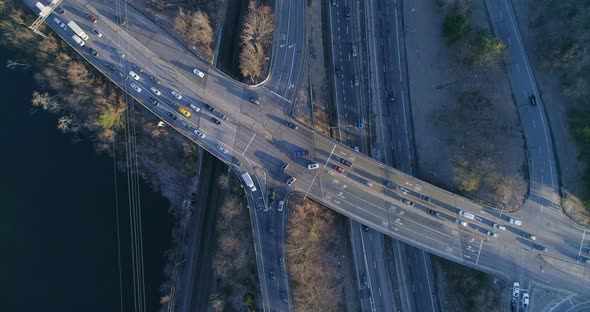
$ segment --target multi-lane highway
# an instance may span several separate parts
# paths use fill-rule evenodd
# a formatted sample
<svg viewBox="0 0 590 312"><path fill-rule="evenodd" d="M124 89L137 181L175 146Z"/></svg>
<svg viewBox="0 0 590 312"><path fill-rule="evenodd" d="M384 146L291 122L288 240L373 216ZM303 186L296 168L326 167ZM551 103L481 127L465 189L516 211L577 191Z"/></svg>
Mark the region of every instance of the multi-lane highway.
<svg viewBox="0 0 590 312"><path fill-rule="evenodd" d="M75 49L109 78L144 104L146 108L176 128L180 132L226 162L231 163L233 157L242 160L241 170L249 171L257 181L264 178L269 186L296 190L351 218L385 234L449 259L513 279L526 275L534 282L585 293L590 290L590 269L587 264L577 264L576 259L590 243L586 230L576 225L561 213L555 197L557 186L550 156L547 161L532 159L535 168L542 168L541 175L531 175L531 204L535 209L524 209L512 217L523 220L522 227L508 223L508 216L428 184L367 157L302 125L297 129L288 128L290 105L285 99L294 91L286 87L282 95L269 88L251 88L231 79L194 55L147 18L131 8L126 8L127 26L121 27L113 19L115 9L102 3L67 1L63 5L67 12L58 18L77 21L88 34L93 26L102 32L102 37L91 36L86 47L78 47L71 38L71 31L61 29L48 18L48 24ZM507 230L499 232L498 239L486 235L494 222L506 226ZM155 86L149 78L153 75L159 78L162 97L149 94L150 87ZM144 68L139 80L125 78L133 67L131 63ZM176 105L189 107L191 103L201 109L193 110L189 118L181 116ZM541 134L538 147L551 155L550 138ZM458 216L459 209L476 214L473 220ZM321 164L319 171L305 169L310 161ZM85 18L86 12L95 15L99 21L94 25ZM522 237L525 232L536 234L536 243ZM293 152L307 149L309 156L294 157ZM112 72L102 65L107 60L116 67ZM182 99L174 99L170 93L174 90L183 95ZM141 92L132 90L129 85L133 81L141 88ZM428 209L436 209L440 213L437 217L426 213ZM96 57L88 53L87 45L99 52ZM149 96L156 98L160 104L156 107L149 102ZM297 179L290 187L285 184L291 175ZM290 164L285 172L279 170L284 160ZM532 249L534 243L546 247L547 251ZM467 227L454 223L456 218L468 222ZM255 105L248 100L252 97L258 98L262 105ZM205 73L203 78L192 73L195 68ZM196 128L207 136L200 138L193 133ZM293 57L295 72L301 58ZM535 136L526 134L530 144L534 144ZM343 168L345 174L333 169L334 164ZM212 123L210 118L217 118L222 124ZM215 108L215 112L208 110L204 104ZM352 166L344 164L342 159L350 161ZM255 197L265 197L257 190ZM33 8L34 1L26 1ZM272 71L272 80L277 75ZM224 121L220 114L228 117ZM114 49L126 55L117 54Z"/></svg>

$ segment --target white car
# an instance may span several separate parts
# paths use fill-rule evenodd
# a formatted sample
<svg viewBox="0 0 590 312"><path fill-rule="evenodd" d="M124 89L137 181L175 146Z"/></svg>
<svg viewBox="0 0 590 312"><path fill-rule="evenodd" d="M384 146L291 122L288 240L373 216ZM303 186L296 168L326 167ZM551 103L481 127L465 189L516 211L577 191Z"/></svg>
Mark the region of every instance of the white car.
<svg viewBox="0 0 590 312"><path fill-rule="evenodd" d="M529 296L528 292L524 291L523 290L522 301L522 307L524 308L528 308L529 304Z"/></svg>
<svg viewBox="0 0 590 312"><path fill-rule="evenodd" d="M156 95L160 96L161 94L160 90L156 89L158 88L152 87L149 89Z"/></svg>
<svg viewBox="0 0 590 312"><path fill-rule="evenodd" d="M306 167L310 170L318 169L319 168L319 164L315 163L311 163L313 164L310 164Z"/></svg>
<svg viewBox="0 0 590 312"><path fill-rule="evenodd" d="M493 227L493 228L501 230L504 230L502 231L506 230L506 227L502 225L496 224L494 222Z"/></svg>
<svg viewBox="0 0 590 312"><path fill-rule="evenodd" d="M172 93L171 94L176 98L179 100L182 99L182 95L176 91L174 90L170 92Z"/></svg>
<svg viewBox="0 0 590 312"><path fill-rule="evenodd" d="M457 224L461 225L465 227L468 225L467 222L463 221L459 220L461 219L456 219L453 221Z"/></svg>
<svg viewBox="0 0 590 312"><path fill-rule="evenodd" d="M282 212L284 208L284 201L280 200L282 201L279 201L277 209L278 212Z"/></svg>
<svg viewBox="0 0 590 312"><path fill-rule="evenodd" d="M518 226L521 226L522 224L523 223L519 220L511 218L509 218L509 222L512 224L514 224Z"/></svg>
<svg viewBox="0 0 590 312"><path fill-rule="evenodd" d="M193 73L196 75L202 78L203 76L204 78L204 73L197 69L195 69L194 68Z"/></svg>
<svg viewBox="0 0 590 312"><path fill-rule="evenodd" d="M487 231L487 235L491 237L498 238L499 236L499 235L491 231Z"/></svg>
<svg viewBox="0 0 590 312"><path fill-rule="evenodd" d="M205 134L197 130L194 130L195 136L196 134L199 138L203 139L205 138Z"/></svg>
<svg viewBox="0 0 590 312"><path fill-rule="evenodd" d="M140 93L142 89L137 85L135 83L131 83L131 86L136 92Z"/></svg>
<svg viewBox="0 0 590 312"><path fill-rule="evenodd" d="M224 148L220 145L218 143L217 148L217 149L223 153L223 154L227 154L228 152L228 150Z"/></svg>
<svg viewBox="0 0 590 312"><path fill-rule="evenodd" d="M520 293L520 287L518 282L515 282L513 283L512 294L514 298L518 298Z"/></svg>
<svg viewBox="0 0 590 312"><path fill-rule="evenodd" d="M129 77L130 75L133 79L138 80L141 78L133 71L130 71L129 73Z"/></svg>
<svg viewBox="0 0 590 312"><path fill-rule="evenodd" d="M200 110L201 109L194 104L190 103L189 105L195 112L199 112Z"/></svg>
<svg viewBox="0 0 590 312"><path fill-rule="evenodd" d="M103 36L102 33L97 30L98 29L92 28L92 32L98 37L102 37Z"/></svg>

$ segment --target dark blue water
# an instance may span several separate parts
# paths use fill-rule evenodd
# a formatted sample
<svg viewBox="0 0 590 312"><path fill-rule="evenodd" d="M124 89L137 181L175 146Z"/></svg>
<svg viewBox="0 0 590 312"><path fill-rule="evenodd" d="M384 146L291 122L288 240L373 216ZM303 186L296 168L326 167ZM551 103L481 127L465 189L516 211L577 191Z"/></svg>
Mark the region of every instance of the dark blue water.
<svg viewBox="0 0 590 312"><path fill-rule="evenodd" d="M122 247L122 297L120 289L117 245L116 204L113 162L111 158L96 153L88 140L73 144L71 136L60 134L56 128L56 117L44 112L31 113L31 95L35 86L30 71L8 71L5 67L9 53L0 51L0 77L2 88L0 99L0 311L40 312L45 311L121 311L120 302L123 297L123 311L133 311L129 217L125 173L118 173ZM170 219L167 213L169 203L142 184L141 191L144 259L147 311L156 311L159 299L159 286L163 279L164 252L170 242Z"/></svg>

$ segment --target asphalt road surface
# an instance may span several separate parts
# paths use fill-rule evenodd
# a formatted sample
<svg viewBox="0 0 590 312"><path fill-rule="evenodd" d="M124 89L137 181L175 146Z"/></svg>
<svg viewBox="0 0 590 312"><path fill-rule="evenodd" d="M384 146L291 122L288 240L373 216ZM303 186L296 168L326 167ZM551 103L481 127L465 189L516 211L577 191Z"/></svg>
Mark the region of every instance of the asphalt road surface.
<svg viewBox="0 0 590 312"><path fill-rule="evenodd" d="M557 189L550 140L545 128L530 132L542 125L544 117L539 108L520 108L529 111L522 120L531 156L531 196L526 208L511 216L524 221L522 227L510 224L507 216L414 178L356 152L301 125L296 130L286 127L291 104L283 96L265 88L251 88L231 79L194 55L146 17L131 8L127 8L127 25L121 28L113 19L115 8L99 3L67 1L62 6L68 11L62 19L73 19L92 36L86 44L99 52L97 57L90 55L86 47L80 48L71 40L72 30L62 30L48 18L47 23L75 49L110 79L143 103L145 107L189 138L229 164L234 156L242 160L243 168L259 179L259 172L265 172L270 185L298 191L341 213L385 234L449 259L512 279L528 275L533 282L587 294L590 290L590 267L586 264L577 264L576 259L590 244L586 231L561 214L555 193ZM159 77L162 96L156 96L161 102L157 107L149 103L150 74ZM136 83L143 90L139 92L130 89L133 78L119 78L133 68L131 62L145 69ZM186 118L177 113L179 104L188 107L190 103L202 108ZM486 236L493 223L504 224L508 230L500 231L498 239ZM331 168L343 158L353 163L353 168L340 163L347 173L342 174ZM99 20L94 26L84 18L87 11L93 13ZM309 171L304 168L310 161L322 164L320 170ZM218 125L210 121L211 117L220 118L220 112L229 118ZM458 216L459 209L475 214L474 220ZM184 98L170 102L172 89L180 92ZM308 150L310 155L296 158L292 153L298 150ZM536 234L537 241L533 242L522 237L524 232ZM100 39L89 33L92 26L104 33ZM291 164L285 173L278 170L284 159ZM117 67L112 73L102 65L107 60ZM464 227L454 223L455 217L467 221L469 226ZM289 188L284 182L292 175L298 179ZM191 72L196 67L206 74L202 79ZM195 136L194 131L197 127L207 136L203 139ZM532 248L534 243L548 248L546 252ZM253 95L261 101L259 106L248 101ZM428 208L439 211L440 216L426 214ZM218 112L211 112L204 108L205 103L215 108ZM510 45L508 53L516 58L519 53L512 51ZM385 186L387 181L395 183L395 188ZM28 5L34 8L34 1L26 1ZM126 53L124 58L113 49ZM430 200L420 199L420 195L428 196ZM545 149L547 158L540 157ZM177 118L168 117L168 112Z"/></svg>

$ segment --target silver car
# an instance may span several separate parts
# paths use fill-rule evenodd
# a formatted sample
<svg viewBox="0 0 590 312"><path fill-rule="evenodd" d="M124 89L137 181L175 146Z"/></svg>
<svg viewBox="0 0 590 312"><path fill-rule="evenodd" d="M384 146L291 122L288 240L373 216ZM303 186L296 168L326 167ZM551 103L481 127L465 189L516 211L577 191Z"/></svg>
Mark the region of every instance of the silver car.
<svg viewBox="0 0 590 312"><path fill-rule="evenodd" d="M137 85L135 83L131 83L131 86L136 92L140 93L142 89Z"/></svg>

